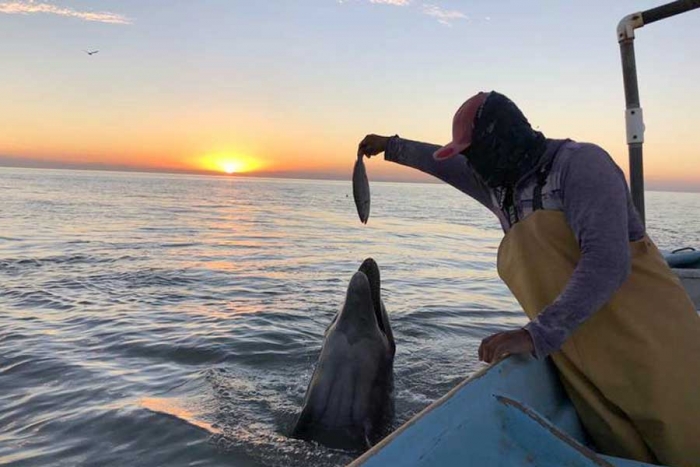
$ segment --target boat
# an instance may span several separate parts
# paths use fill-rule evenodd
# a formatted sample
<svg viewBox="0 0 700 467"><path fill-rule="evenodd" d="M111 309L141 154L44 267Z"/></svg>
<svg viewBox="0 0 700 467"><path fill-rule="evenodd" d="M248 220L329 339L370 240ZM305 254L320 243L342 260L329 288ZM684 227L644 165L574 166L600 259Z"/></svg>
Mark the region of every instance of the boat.
<svg viewBox="0 0 700 467"><path fill-rule="evenodd" d="M563 389L553 365L549 359L539 360L529 357L509 357L474 374L440 399L429 406L352 463L347 467L412 466L420 467L477 466L542 466L575 466L636 467L653 465L598 454L592 449L574 408Z"/></svg>
<svg viewBox="0 0 700 467"><path fill-rule="evenodd" d="M636 467L653 465L631 460L601 455L595 451L571 401L566 394L551 360L522 356L510 356L476 373L426 408L350 464L349 467L422 466L577 466ZM617 27L621 53L626 101L627 138L630 161L630 186L633 202L644 222L644 198L642 156L644 126L638 91L634 53L634 31L643 26L700 7L700 0L681 0L626 16ZM666 260L678 276L700 311L700 252L685 248L665 253Z"/></svg>
<svg viewBox="0 0 700 467"><path fill-rule="evenodd" d="M663 252L665 258L674 273L678 276L695 305L696 309L700 309L700 252L691 247L687 247L667 252Z"/></svg>

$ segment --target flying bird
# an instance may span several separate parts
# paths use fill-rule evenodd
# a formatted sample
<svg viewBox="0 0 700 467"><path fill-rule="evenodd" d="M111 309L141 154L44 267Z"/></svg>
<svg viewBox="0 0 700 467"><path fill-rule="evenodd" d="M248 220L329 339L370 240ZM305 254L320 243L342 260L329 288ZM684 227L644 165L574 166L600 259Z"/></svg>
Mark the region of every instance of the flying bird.
<svg viewBox="0 0 700 467"><path fill-rule="evenodd" d="M91 56L99 52L99 50L90 51L86 50L84 50L84 52Z"/></svg>

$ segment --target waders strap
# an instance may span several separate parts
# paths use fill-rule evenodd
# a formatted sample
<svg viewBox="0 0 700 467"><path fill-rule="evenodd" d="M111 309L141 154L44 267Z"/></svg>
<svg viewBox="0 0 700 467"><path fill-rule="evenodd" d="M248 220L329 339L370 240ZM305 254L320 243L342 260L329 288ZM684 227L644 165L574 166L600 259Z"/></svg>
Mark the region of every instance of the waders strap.
<svg viewBox="0 0 700 467"><path fill-rule="evenodd" d="M549 162L542 167L537 176L538 177L536 186L533 193L533 211L535 211L543 209L542 194L542 189L546 183L550 171L556 157L552 157Z"/></svg>

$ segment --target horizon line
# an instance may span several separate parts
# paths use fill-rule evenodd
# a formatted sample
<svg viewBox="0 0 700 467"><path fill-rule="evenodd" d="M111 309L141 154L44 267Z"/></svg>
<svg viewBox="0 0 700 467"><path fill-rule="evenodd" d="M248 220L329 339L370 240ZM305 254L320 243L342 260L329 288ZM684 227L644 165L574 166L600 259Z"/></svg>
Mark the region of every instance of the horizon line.
<svg viewBox="0 0 700 467"><path fill-rule="evenodd" d="M127 166L93 163L68 163L16 158L17 157L2 158L0 155L0 168L6 168L52 170L62 170L128 173L207 176L226 178L250 178L271 179L304 180L349 181L353 178L350 172L346 178L330 173L272 171L268 172L247 172L227 174L222 172L191 169L157 168ZM446 183L429 175L420 173L427 179L419 180L414 180L402 178L372 177L371 181L378 182L426 184L446 184ZM645 191L653 192L700 193L700 185L696 187L685 186L674 189L666 187L660 188L649 188L645 186Z"/></svg>
<svg viewBox="0 0 700 467"><path fill-rule="evenodd" d="M70 162L58 162L36 159L25 159L20 157L6 156L0 156L0 168L12 168L50 170L64 170L110 172L154 174L189 175L202 176L256 178L311 180L351 181L353 172L349 171L346 177L339 174L308 171L257 171L226 173L219 171L199 169L186 169L130 166L131 165ZM388 178L384 176L373 177L374 181L404 183L443 184L441 180L435 179L428 174L418 173L419 177L426 179Z"/></svg>

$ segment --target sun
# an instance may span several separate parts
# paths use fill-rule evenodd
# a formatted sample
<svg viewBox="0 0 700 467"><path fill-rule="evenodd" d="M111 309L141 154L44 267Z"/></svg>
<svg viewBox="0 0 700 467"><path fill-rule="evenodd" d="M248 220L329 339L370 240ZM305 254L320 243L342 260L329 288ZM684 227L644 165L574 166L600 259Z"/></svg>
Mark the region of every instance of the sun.
<svg viewBox="0 0 700 467"><path fill-rule="evenodd" d="M238 172L239 170L239 165L234 162L226 162L222 163L222 168L224 172L228 174L232 174Z"/></svg>
<svg viewBox="0 0 700 467"><path fill-rule="evenodd" d="M249 156L224 152L205 155L200 159L199 164L201 168L208 171L229 174L227 175L252 172L258 169L263 165L260 160Z"/></svg>

